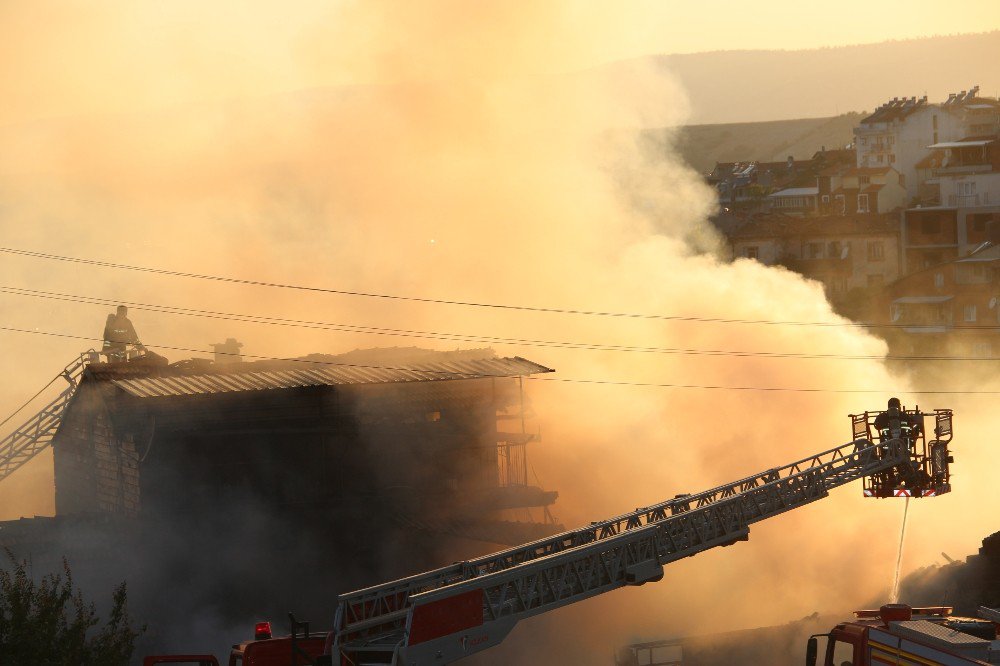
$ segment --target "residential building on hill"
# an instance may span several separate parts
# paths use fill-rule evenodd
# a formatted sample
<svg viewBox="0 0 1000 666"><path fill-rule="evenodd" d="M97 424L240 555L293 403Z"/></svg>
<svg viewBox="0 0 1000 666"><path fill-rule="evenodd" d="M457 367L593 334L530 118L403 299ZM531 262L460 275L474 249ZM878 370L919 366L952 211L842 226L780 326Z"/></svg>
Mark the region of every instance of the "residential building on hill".
<svg viewBox="0 0 1000 666"><path fill-rule="evenodd" d="M995 135L967 137L957 141L937 143L929 147L930 152L917 165L922 180L918 205L905 211L902 226L903 272L908 273L968 255L989 238L988 231L990 224L1000 224L1000 146Z"/></svg>
<svg viewBox="0 0 1000 666"><path fill-rule="evenodd" d="M707 175L707 182L717 189L720 206L728 210L739 210L745 212L766 212L771 210L790 215L814 215L821 211L820 202L823 194L829 195L829 181L825 191L818 178L822 172L839 173L854 165L854 152L849 149L827 151L824 147L807 160L795 160L791 155L783 162L733 162L717 163L711 174Z"/></svg>
<svg viewBox="0 0 1000 666"><path fill-rule="evenodd" d="M754 259L768 265L782 265L823 283L832 300L842 299L853 289L873 289L899 278L899 220L893 215L871 215L827 216L802 218L773 214L758 217L731 231L728 236L733 257Z"/></svg>
<svg viewBox="0 0 1000 666"><path fill-rule="evenodd" d="M1000 130L1000 100L978 97L978 85L970 90L951 94L946 102L938 104L929 104L926 97L894 98L881 106L854 129L857 167L876 167L891 166L901 174L901 182L911 199L918 197L921 185L917 164L925 158L928 147L938 144L959 141L964 137L995 134Z"/></svg>
<svg viewBox="0 0 1000 666"><path fill-rule="evenodd" d="M894 168L887 166L880 167L855 167L830 176L831 184L830 202L832 212L843 215L872 213L883 214L895 211L903 207L906 201L906 190L901 184L901 176Z"/></svg>
<svg viewBox="0 0 1000 666"><path fill-rule="evenodd" d="M891 325L887 335L891 347L898 353L922 355L947 354L965 357L1000 357L1000 305L1000 245L985 241L977 250L966 256L928 267L905 276L885 287L880 321Z"/></svg>

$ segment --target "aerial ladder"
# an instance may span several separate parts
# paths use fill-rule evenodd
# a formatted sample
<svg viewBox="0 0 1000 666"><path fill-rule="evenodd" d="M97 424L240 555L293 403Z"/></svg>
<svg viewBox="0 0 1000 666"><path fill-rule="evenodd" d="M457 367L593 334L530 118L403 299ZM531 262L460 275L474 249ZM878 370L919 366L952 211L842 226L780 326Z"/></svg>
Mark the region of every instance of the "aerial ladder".
<svg viewBox="0 0 1000 666"><path fill-rule="evenodd" d="M61 423L65 410L77 388L85 367L90 361L93 352L82 355L67 365L55 379L64 378L68 384L55 398L25 422L0 440L0 482L28 462L50 445Z"/></svg>
<svg viewBox="0 0 1000 666"><path fill-rule="evenodd" d="M750 525L824 498L835 488L865 478L866 497L935 496L950 491L948 444L952 437L952 411L944 409L925 414L917 410L906 413L921 423L932 417L934 439L927 443L922 426L904 434L881 432L873 439L874 411L852 416L854 442L696 494L679 495L670 500L522 546L339 596L326 652L329 663L343 666L369 664L417 665L450 663L500 643L519 621L616 589L661 580L664 565L702 552L748 539Z"/></svg>

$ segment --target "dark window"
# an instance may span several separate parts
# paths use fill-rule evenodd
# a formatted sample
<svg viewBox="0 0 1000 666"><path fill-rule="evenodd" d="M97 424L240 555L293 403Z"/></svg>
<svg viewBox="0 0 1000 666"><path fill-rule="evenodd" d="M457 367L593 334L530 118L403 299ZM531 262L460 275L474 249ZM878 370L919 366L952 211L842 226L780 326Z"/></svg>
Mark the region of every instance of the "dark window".
<svg viewBox="0 0 1000 666"><path fill-rule="evenodd" d="M884 243L881 241L867 241L867 253L869 261L880 261L884 260Z"/></svg>
<svg viewBox="0 0 1000 666"><path fill-rule="evenodd" d="M979 233L984 233L986 230L989 217L988 215L969 215L970 223L970 230Z"/></svg>
<svg viewBox="0 0 1000 666"><path fill-rule="evenodd" d="M921 219L921 232L924 234L938 234L941 230L941 222L939 217L935 216L927 216Z"/></svg>

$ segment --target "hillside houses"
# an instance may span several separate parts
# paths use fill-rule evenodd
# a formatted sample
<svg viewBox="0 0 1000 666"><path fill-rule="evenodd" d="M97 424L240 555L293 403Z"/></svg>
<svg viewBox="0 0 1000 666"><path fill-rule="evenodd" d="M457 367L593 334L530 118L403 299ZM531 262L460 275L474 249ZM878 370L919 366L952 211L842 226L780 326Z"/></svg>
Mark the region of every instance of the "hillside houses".
<svg viewBox="0 0 1000 666"><path fill-rule="evenodd" d="M832 303L847 314L859 314L846 305L862 297L875 307L863 315L886 326L889 341L909 349L943 347L953 332L970 328L954 326L959 320L977 330L976 335L964 334L960 347L1000 357L996 298L1000 279L1000 117L1000 100L979 96L978 85L936 104L925 97L893 98L858 122L850 148L819 151L808 160L787 159L784 163L746 162L719 163L706 180L719 192L720 229L727 239L732 258L750 258L770 265L779 264L822 282ZM912 320L933 321L939 331L914 340L900 323ZM988 309L992 314L991 327L974 326Z"/></svg>
<svg viewBox="0 0 1000 666"><path fill-rule="evenodd" d="M822 283L832 301L844 299L851 290L877 288L899 278L898 225L893 217L856 215L801 218L772 214L757 218L731 233L731 241L735 256L754 259L769 265L782 265Z"/></svg>

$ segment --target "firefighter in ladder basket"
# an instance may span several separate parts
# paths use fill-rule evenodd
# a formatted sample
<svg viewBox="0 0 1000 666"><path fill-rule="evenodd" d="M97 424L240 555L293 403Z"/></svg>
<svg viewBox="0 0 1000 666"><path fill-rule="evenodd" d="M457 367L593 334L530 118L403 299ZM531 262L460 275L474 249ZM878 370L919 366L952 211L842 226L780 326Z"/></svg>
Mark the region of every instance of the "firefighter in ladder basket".
<svg viewBox="0 0 1000 666"><path fill-rule="evenodd" d="M905 442L906 446L912 453L921 430L921 421L918 415L908 413L902 408L900 399L893 397L888 400L886 411L881 412L874 420L874 425L879 434L880 441L884 442L895 439L899 439ZM929 484L930 478L915 461L908 466L902 466L885 474L884 482L890 487L919 488Z"/></svg>
<svg viewBox="0 0 1000 666"><path fill-rule="evenodd" d="M900 399L893 397L888 400L887 409L875 418L874 424L880 435L880 441L886 441L890 439L904 438L912 445L914 437L919 433L920 422L913 418L902 409Z"/></svg>

